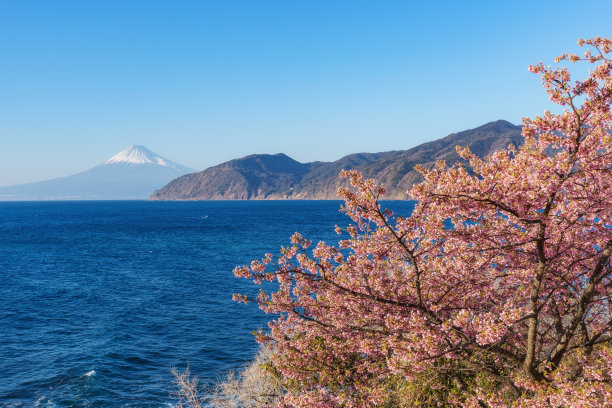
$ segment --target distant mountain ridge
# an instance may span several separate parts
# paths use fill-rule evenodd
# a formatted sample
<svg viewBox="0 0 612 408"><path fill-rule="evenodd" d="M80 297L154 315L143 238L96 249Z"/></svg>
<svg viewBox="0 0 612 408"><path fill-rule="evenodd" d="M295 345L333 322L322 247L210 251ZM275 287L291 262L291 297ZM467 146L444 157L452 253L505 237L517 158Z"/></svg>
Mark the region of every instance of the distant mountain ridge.
<svg viewBox="0 0 612 408"><path fill-rule="evenodd" d="M179 177L151 195L151 200L237 200L260 199L337 199L337 189L346 183L337 177L341 169L358 169L367 177L375 179L387 189L386 199L409 199L408 190L416 183L421 182L421 177L414 169L415 164L432 165L438 160L445 160L449 165L459 160L455 147L458 145L468 147L478 156L484 157L511 144L518 146L522 144L521 128L502 119L473 129L451 134L441 139L419 145L408 150L376 153L363 153L351 154L333 162L323 162L301 163L281 153L273 155L264 154L248 156L223 163L200 172Z"/></svg>
<svg viewBox="0 0 612 408"><path fill-rule="evenodd" d="M116 200L131 199L147 199L152 192L179 176L198 171L169 160L160 156L141 145L131 145L102 164L86 171L69 176L38 182L5 187L0 187L0 201L7 200Z"/></svg>

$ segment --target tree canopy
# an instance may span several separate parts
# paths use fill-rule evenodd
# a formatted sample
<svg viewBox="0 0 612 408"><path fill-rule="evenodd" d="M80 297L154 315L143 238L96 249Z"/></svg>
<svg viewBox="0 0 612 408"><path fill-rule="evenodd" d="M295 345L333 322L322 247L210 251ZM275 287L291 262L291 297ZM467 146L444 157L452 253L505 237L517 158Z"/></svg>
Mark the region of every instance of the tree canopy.
<svg viewBox="0 0 612 408"><path fill-rule="evenodd" d="M269 293L262 290L257 298L235 295L237 300L257 302L265 312L279 315L257 339L272 348L272 367L282 380L285 393L276 401L280 407L341 407L435 405L473 407L612 407L612 321L611 308L612 272L612 143L611 132L612 71L611 40L599 38L578 41L586 50L583 55L564 54L556 59L557 68L534 64L529 70L540 75L551 100L563 108L560 114L547 112L533 119L523 119L524 144L480 159L466 149L456 148L465 162L448 166L442 161L432 168L418 168L426 180L409 191L418 203L409 216L384 210L379 202L386 190L354 171L343 171L341 176L349 179L353 187L339 190L345 212L353 221L348 227L336 229L343 238L336 247L320 242L315 245L297 233L277 258L271 255L235 269L236 276L278 282L278 289ZM593 66L587 78L573 82L566 64L585 63Z"/></svg>

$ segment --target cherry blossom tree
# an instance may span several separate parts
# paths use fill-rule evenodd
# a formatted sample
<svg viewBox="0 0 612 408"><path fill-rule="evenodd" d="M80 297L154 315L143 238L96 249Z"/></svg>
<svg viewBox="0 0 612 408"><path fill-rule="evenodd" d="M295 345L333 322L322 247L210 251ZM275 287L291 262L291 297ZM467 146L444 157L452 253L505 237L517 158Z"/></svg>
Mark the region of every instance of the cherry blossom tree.
<svg viewBox="0 0 612 408"><path fill-rule="evenodd" d="M457 148L465 163L447 167L442 161L432 168L418 168L425 180L409 192L418 202L412 214L403 216L381 208L379 201L385 190L355 171L342 171L341 176L349 179L353 188L338 191L345 202L343 209L354 223L336 230L346 238L333 247L321 241L315 245L297 233L277 259L268 253L263 259L235 269L236 276L278 282L278 290L268 293L262 290L256 299L236 294L236 300L257 302L265 312L279 315L267 332L259 332L257 340L273 347L273 367L282 375L285 392L278 405L286 407L341 407L396 406L415 404L474 407L612 407L612 264L612 160L611 121L612 81L611 40L595 38L578 42L588 50L581 56L567 53L556 59L559 69L537 64L529 69L540 75L549 98L564 109L559 115L547 111L540 117L523 120L524 143L481 160L467 149ZM593 64L587 79L573 82L566 66L573 62Z"/></svg>

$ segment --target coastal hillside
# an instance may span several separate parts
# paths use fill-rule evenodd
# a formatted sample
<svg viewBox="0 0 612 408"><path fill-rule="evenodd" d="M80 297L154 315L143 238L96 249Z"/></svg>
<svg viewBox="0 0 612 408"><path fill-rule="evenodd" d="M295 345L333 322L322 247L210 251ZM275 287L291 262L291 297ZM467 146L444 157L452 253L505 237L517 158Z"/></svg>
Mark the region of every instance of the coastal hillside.
<svg viewBox="0 0 612 408"><path fill-rule="evenodd" d="M445 160L448 164L460 160L455 149L457 145L469 147L477 156L484 157L511 144L517 146L522 144L521 128L503 120L498 120L473 129L451 134L441 139L419 145L408 150L377 153L361 153L349 155L333 162L323 162L301 163L283 154L269 155L252 155L226 162L197 173L189 174L175 179L165 186L151 195L151 200L234 200L257 199L337 199L336 191L345 182L337 177L341 169L358 169L367 177L375 179L387 188L387 199L409 199L408 192L412 185L421 181L420 175L413 169L416 164L432 165L438 160Z"/></svg>

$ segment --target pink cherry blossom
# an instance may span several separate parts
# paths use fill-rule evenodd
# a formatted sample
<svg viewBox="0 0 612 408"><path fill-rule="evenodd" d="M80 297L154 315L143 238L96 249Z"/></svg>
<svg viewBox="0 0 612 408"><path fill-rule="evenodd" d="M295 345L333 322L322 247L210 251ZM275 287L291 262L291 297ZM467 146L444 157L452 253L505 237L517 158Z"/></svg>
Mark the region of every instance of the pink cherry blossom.
<svg viewBox="0 0 612 408"><path fill-rule="evenodd" d="M257 302L265 312L280 314L257 338L274 349L273 364L284 380L286 393L279 403L281 407L351 407L392 406L397 395L429 374L428 389L441 406L486 407L612 407L612 264L612 150L611 123L612 81L611 40L596 38L578 41L588 49L583 55L563 54L556 61L563 64L586 63L593 65L588 78L573 82L568 67L550 68L540 63L529 68L540 75L549 98L566 109L560 114L548 113L523 121L524 144L481 159L465 148L456 149L465 162L448 167L443 161L432 168L418 167L425 180L409 192L419 202L412 214L402 216L383 210L379 202L385 190L355 171L343 171L340 176L349 179L353 188L338 190L345 203L342 209L354 223L337 231L345 236L337 247L322 243L314 245L297 233L274 261L271 256L235 269L236 276L252 278L255 282L276 279L279 289L252 299L238 295L237 300Z"/></svg>

